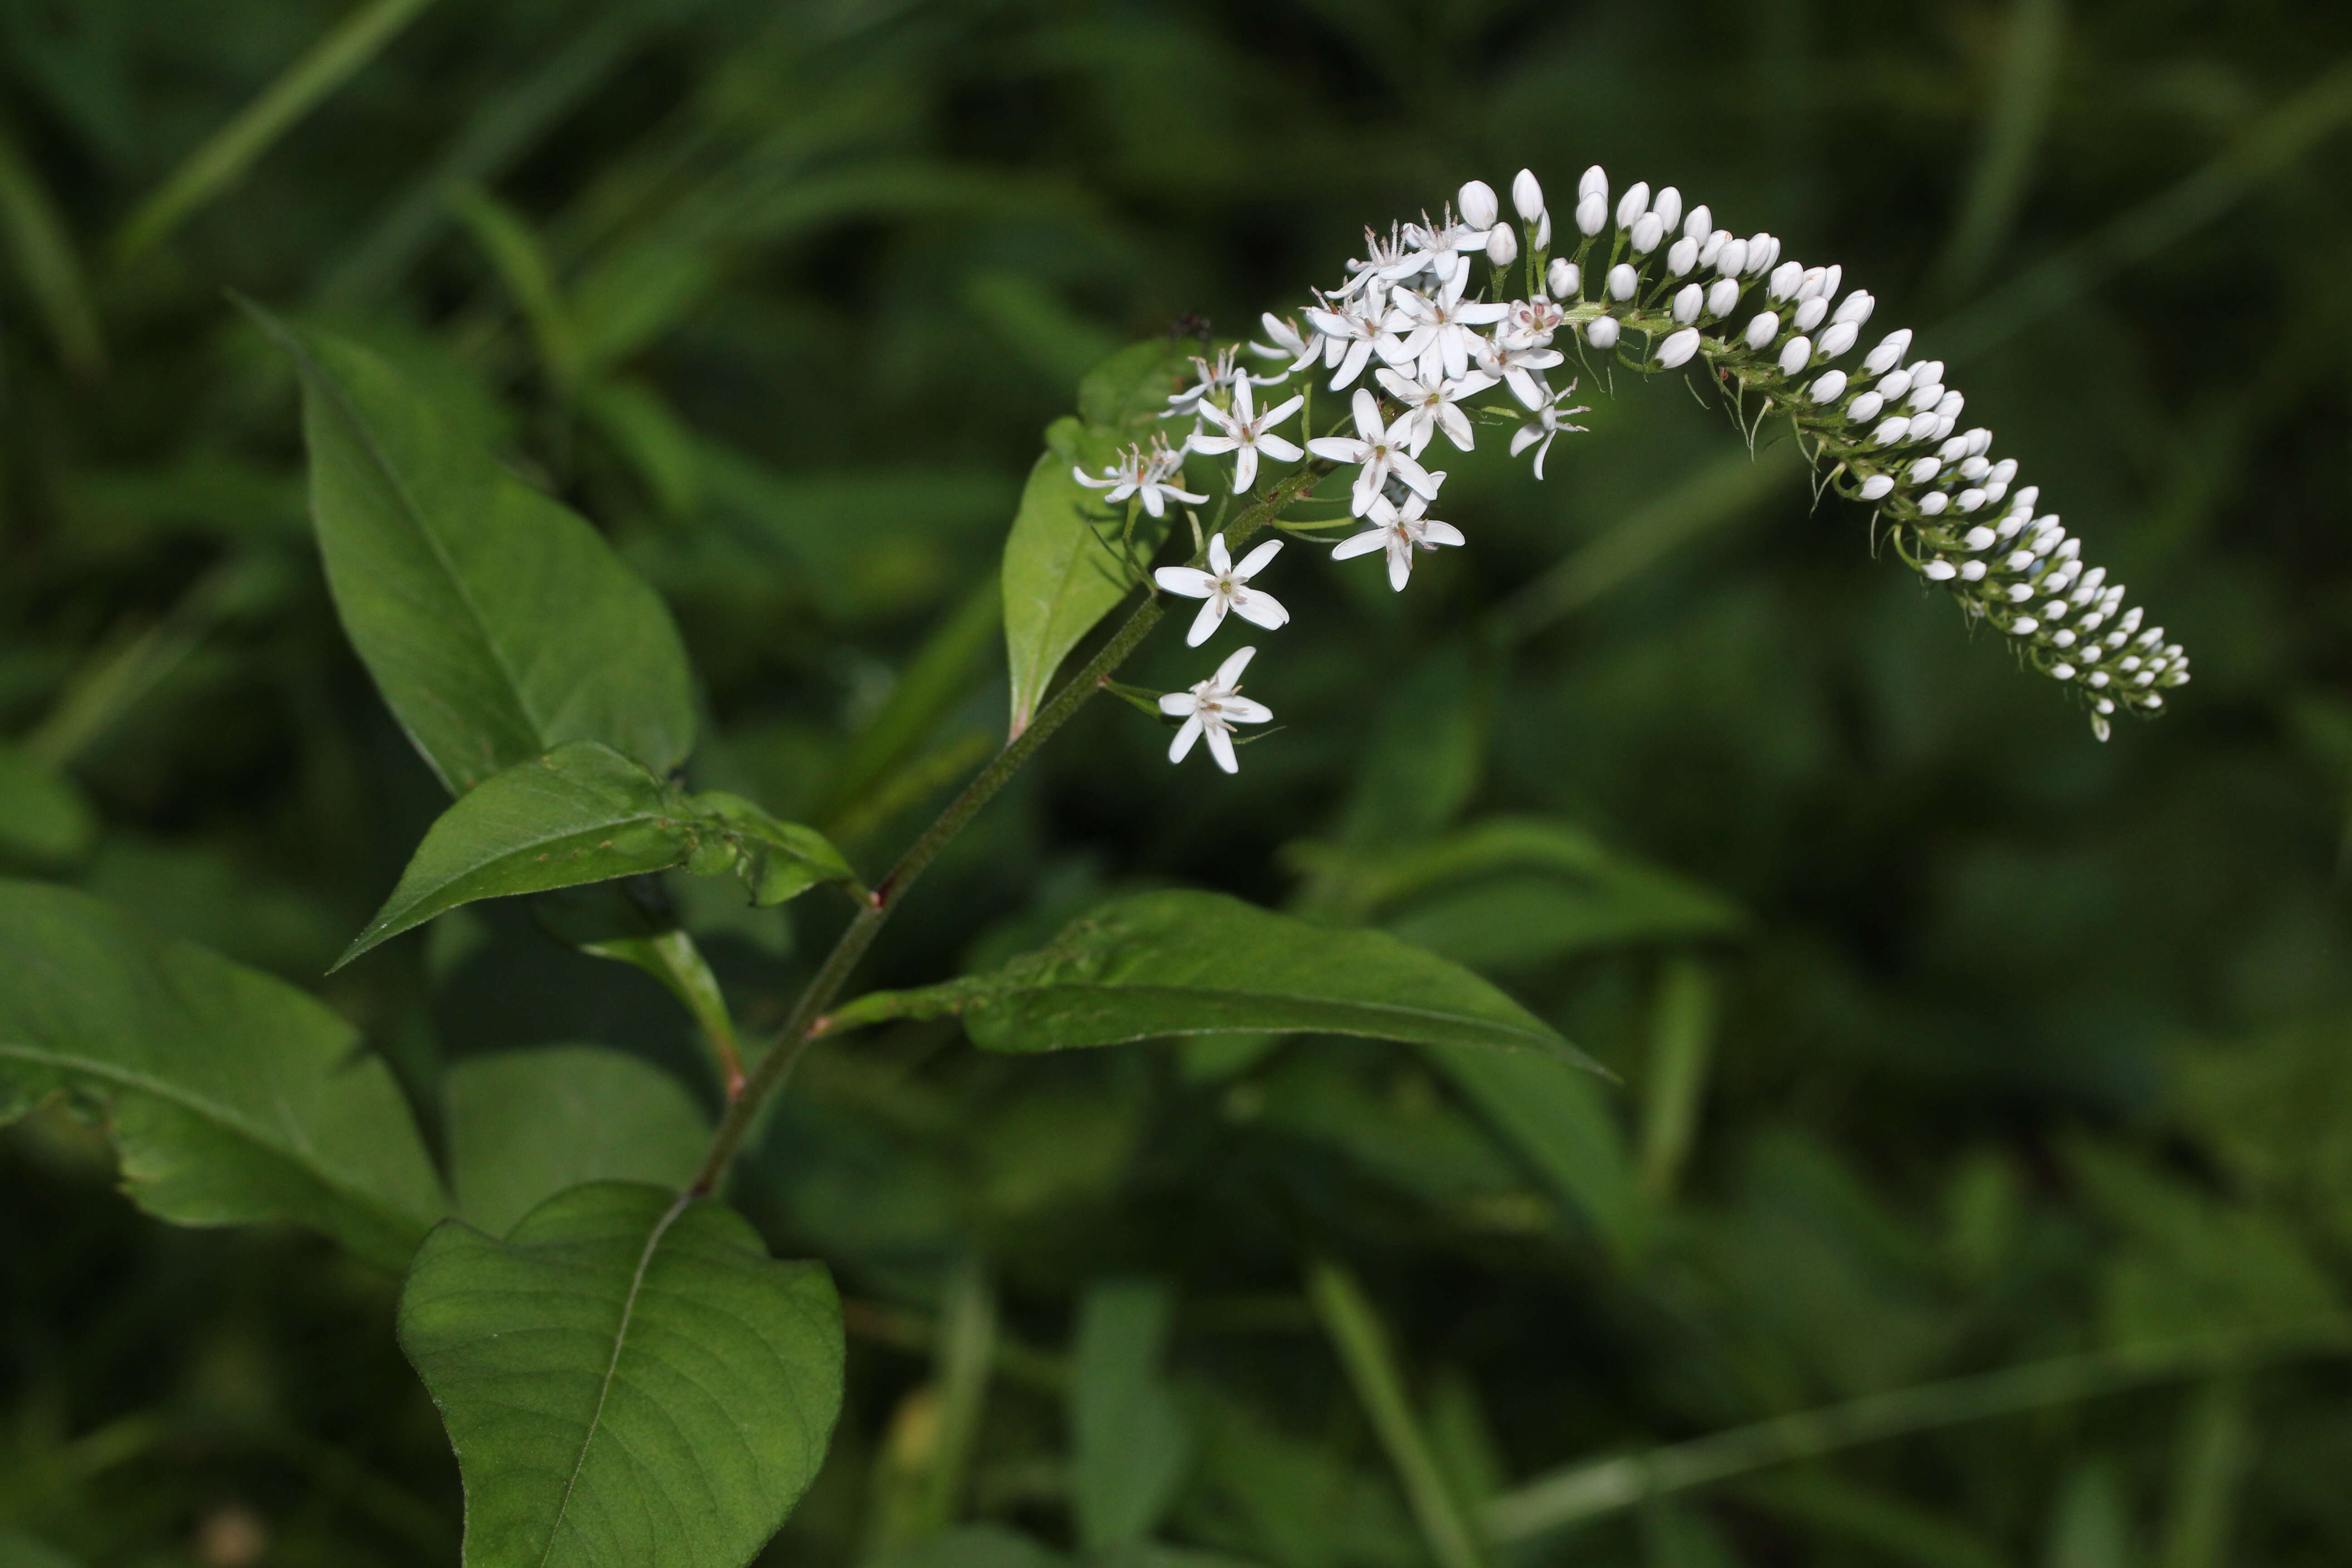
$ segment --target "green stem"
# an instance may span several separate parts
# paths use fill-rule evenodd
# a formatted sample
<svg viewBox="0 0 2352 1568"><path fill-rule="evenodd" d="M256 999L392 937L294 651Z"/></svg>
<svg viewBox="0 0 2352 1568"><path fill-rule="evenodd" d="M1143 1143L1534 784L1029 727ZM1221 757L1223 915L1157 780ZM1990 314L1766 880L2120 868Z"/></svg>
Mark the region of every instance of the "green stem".
<svg viewBox="0 0 2352 1568"><path fill-rule="evenodd" d="M732 1097L688 1188L697 1194L712 1193L753 1126L762 1107L785 1081L810 1042L821 1032L826 1011L913 882L1010 780L1028 758L1107 683L1165 614L1156 593L1146 598L1091 660L1067 682L965 787L902 855L839 937L740 1092ZM1328 462L1316 462L1272 487L1265 499L1234 520L1232 544L1236 547L1269 523L1333 468Z"/></svg>

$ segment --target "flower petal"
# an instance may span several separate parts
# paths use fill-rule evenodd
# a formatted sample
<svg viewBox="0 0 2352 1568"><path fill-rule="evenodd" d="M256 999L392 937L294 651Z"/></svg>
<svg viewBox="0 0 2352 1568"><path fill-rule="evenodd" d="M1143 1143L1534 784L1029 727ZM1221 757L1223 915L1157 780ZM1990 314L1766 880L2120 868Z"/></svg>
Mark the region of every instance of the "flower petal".
<svg viewBox="0 0 2352 1568"><path fill-rule="evenodd" d="M1154 574L1155 582L1164 591L1185 597L1206 598L1214 594L1216 579L1209 574L1195 568L1181 566L1157 568Z"/></svg>
<svg viewBox="0 0 2352 1568"><path fill-rule="evenodd" d="M1232 603L1233 610L1244 618L1268 629L1276 629L1286 625L1290 617L1286 609L1276 599L1263 591L1244 588L1234 595Z"/></svg>
<svg viewBox="0 0 2352 1568"><path fill-rule="evenodd" d="M1203 721L1196 712L1180 727L1171 744L1168 755L1171 763L1180 763L1200 738L1205 728Z"/></svg>
<svg viewBox="0 0 2352 1568"><path fill-rule="evenodd" d="M1339 542L1332 548L1332 559L1337 560L1349 559L1383 548L1390 531L1382 527L1375 527L1365 531Z"/></svg>
<svg viewBox="0 0 2352 1568"><path fill-rule="evenodd" d="M1231 571L1231 560L1224 535L1220 531L1212 536L1207 545L1206 557L1210 572L1219 578L1225 575Z"/></svg>
<svg viewBox="0 0 2352 1568"><path fill-rule="evenodd" d="M1189 439L1188 444L1190 450L1206 455L1219 455L1234 450L1241 443L1230 435L1206 435L1196 432Z"/></svg>
<svg viewBox="0 0 2352 1568"><path fill-rule="evenodd" d="M1409 582L1412 567L1412 547L1408 541L1399 538L1392 542L1388 553L1388 573L1393 592L1402 592Z"/></svg>
<svg viewBox="0 0 2352 1568"><path fill-rule="evenodd" d="M1270 721L1273 717L1272 710L1253 700L1236 697L1229 697L1221 700L1220 710L1229 722L1261 723Z"/></svg>
<svg viewBox="0 0 2352 1568"><path fill-rule="evenodd" d="M1202 700L1194 691L1188 690L1162 694L1157 700L1161 712L1173 716L1197 713Z"/></svg>
<svg viewBox="0 0 2352 1568"><path fill-rule="evenodd" d="M1198 647L1212 636L1223 618L1228 606L1227 602L1222 595L1213 595L1206 600L1187 634L1187 646Z"/></svg>
<svg viewBox="0 0 2352 1568"><path fill-rule="evenodd" d="M1214 689L1229 691L1237 686L1243 673L1256 651L1255 646L1244 646L1227 658L1220 666L1213 676L1212 684Z"/></svg>
<svg viewBox="0 0 2352 1568"><path fill-rule="evenodd" d="M1268 434L1260 436L1256 443L1257 448L1269 458L1278 461L1295 461L1303 456L1302 448L1286 438Z"/></svg>
<svg viewBox="0 0 2352 1568"><path fill-rule="evenodd" d="M1237 762L1229 731L1221 725L1206 729L1207 742L1211 752L1218 766L1228 774L1237 773Z"/></svg>
<svg viewBox="0 0 2352 1568"><path fill-rule="evenodd" d="M1284 542L1278 538L1264 542L1250 552L1233 572L1236 579L1244 582L1261 574L1281 551Z"/></svg>
<svg viewBox="0 0 2352 1568"><path fill-rule="evenodd" d="M1429 520L1423 524L1423 542L1430 546L1462 546L1467 542L1460 530L1451 523L1437 520Z"/></svg>

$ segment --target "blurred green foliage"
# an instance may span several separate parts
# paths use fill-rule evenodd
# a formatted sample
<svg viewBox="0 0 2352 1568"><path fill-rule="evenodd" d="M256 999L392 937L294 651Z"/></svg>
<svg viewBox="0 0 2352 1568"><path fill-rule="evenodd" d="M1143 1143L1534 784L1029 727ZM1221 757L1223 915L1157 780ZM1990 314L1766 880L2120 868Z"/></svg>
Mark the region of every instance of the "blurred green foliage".
<svg viewBox="0 0 2352 1568"><path fill-rule="evenodd" d="M1681 189L1871 289L1939 355L2053 504L2197 655L2199 684L2109 744L1868 551L1864 526L1671 384L1606 396L1536 488L1482 451L1447 489L1472 547L1424 562L1411 596L1300 560L1282 586L1299 620L1252 684L1283 720L1234 780L1166 768L1149 721L1097 703L939 865L868 966L873 984L914 985L1003 961L1106 894L1184 882L1402 935L1481 968L1621 1076L1323 1038L1153 1046L1080 1059L981 1058L936 1020L814 1051L735 1192L781 1256L824 1258L848 1298L850 1391L831 1459L768 1560L972 1564L1238 1559L1276 1568L1530 1563L2326 1564L2352 1558L2352 973L2339 872L2352 833L2352 689L2346 685L2352 14L2318 5L1406 0L512 0L434 6L411 0L0 0L0 857L320 993L384 1058L441 1147L497 1123L463 1094L512 1047L594 1042L630 1050L716 1104L685 1015L648 976L569 952L504 905L459 911L320 978L389 889L441 797L342 640L304 518L293 377L224 290L364 339L426 384L520 473L591 516L672 605L703 681L696 777L825 829L870 872L1002 736L994 555L1045 429L1101 353L1194 313L1232 332L1337 277L1360 230L1532 163L1559 190L1588 163ZM102 1141L55 1107L0 1140L0 1563L119 1564L450 1562L460 1526L456 1466L391 1332L392 1277L289 1233L171 1230L116 1197ZM837 912L755 910L682 879L672 890L752 1031L777 1022ZM1163 637L1138 680L1198 675Z"/></svg>

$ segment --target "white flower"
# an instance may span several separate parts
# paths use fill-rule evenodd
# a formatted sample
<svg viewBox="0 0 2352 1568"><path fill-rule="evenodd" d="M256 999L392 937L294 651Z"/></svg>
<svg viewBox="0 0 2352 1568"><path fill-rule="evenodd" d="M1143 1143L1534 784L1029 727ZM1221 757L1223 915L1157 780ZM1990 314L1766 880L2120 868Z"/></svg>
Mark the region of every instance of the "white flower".
<svg viewBox="0 0 2352 1568"><path fill-rule="evenodd" d="M1437 484L1413 457L1411 446L1414 416L1409 410L1390 426L1381 419L1377 400L1368 389L1358 388L1351 405L1359 435L1354 438L1330 436L1309 440L1308 451L1337 462L1360 466L1354 486L1351 510L1354 515L1365 515L1391 476L1423 496L1433 498Z"/></svg>
<svg viewBox="0 0 2352 1568"><path fill-rule="evenodd" d="M1410 252L1383 270L1385 278L1399 283L1423 270L1431 272L1441 286L1467 281L1466 252L1483 252L1487 239L1486 232L1463 225L1431 226L1425 223L1405 225L1402 234Z"/></svg>
<svg viewBox="0 0 2352 1568"><path fill-rule="evenodd" d="M1180 763L1196 742L1205 735L1211 753L1220 769L1231 774L1238 771L1230 729L1234 723L1262 723L1270 721L1274 714L1261 703L1238 696L1240 677L1255 652L1255 647L1243 647L1228 658L1212 677L1195 684L1186 691L1164 694L1158 700L1162 713L1185 717L1171 743L1168 756L1171 763Z"/></svg>
<svg viewBox="0 0 2352 1568"><path fill-rule="evenodd" d="M1461 395L1466 395L1497 381L1504 382L1528 408L1536 408L1549 401L1549 394L1536 372L1559 365L1565 361L1561 352L1515 337L1500 336L1491 341L1481 341L1472 377L1484 384L1467 387ZM1467 450L1467 440L1457 443Z"/></svg>
<svg viewBox="0 0 2352 1568"><path fill-rule="evenodd" d="M1323 308L1308 308L1304 315L1326 340L1326 363L1337 368L1329 384L1335 392L1356 381L1376 351L1387 363L1395 363L1409 358L1396 331L1410 324L1410 319L1391 308L1385 300L1368 297L1358 305L1344 304L1325 296Z"/></svg>
<svg viewBox="0 0 2352 1568"><path fill-rule="evenodd" d="M1117 463L1106 467L1100 479L1089 478L1083 468L1073 467L1073 476L1081 485L1109 491L1105 500L1116 504L1139 495L1147 512L1154 518L1164 516L1166 500L1171 498L1195 505L1206 501L1206 495L1188 492L1170 482L1181 467L1181 452L1170 450L1163 440L1156 439L1149 450L1139 445L1127 447Z"/></svg>
<svg viewBox="0 0 2352 1568"><path fill-rule="evenodd" d="M1416 494L1408 496L1401 510L1383 498L1377 500L1369 516L1374 526L1334 545L1332 555L1335 562L1386 549L1391 589L1401 593L1408 583L1415 551L1430 551L1441 546L1459 546L1466 542L1459 530L1450 523L1423 516L1429 500Z"/></svg>
<svg viewBox="0 0 2352 1568"><path fill-rule="evenodd" d="M1324 343L1319 334L1310 335L1301 331L1295 321L1262 313L1262 325L1270 343L1249 342L1248 346L1253 353L1268 360L1291 359L1291 364L1276 374L1252 377L1260 385L1276 384L1313 363L1324 352Z"/></svg>
<svg viewBox="0 0 2352 1568"><path fill-rule="evenodd" d="M1188 646L1199 646L1212 635L1229 610L1255 624L1272 630L1286 625L1289 617L1286 609L1268 594L1245 585L1272 561L1283 546L1280 539L1262 542L1237 564L1232 562L1222 531L1213 536L1207 548L1208 571L1187 566L1159 568L1153 575L1160 587L1171 594L1206 600L1187 635Z"/></svg>
<svg viewBox="0 0 2352 1568"><path fill-rule="evenodd" d="M1565 318L1561 307L1541 293L1529 298L1513 301L1508 308L1508 314L1496 331L1498 337L1534 347L1547 346Z"/></svg>
<svg viewBox="0 0 2352 1568"><path fill-rule="evenodd" d="M1509 313L1509 305L1463 300L1466 271L1442 286L1434 295L1402 294L1396 304L1415 323L1392 363L1417 354L1423 379L1459 378L1466 371L1470 359L1482 340L1474 328L1501 321Z"/></svg>
<svg viewBox="0 0 2352 1568"><path fill-rule="evenodd" d="M1574 393L1576 384L1571 381L1570 385L1539 406L1514 436L1510 448L1511 455L1517 457L1531 446L1537 446L1533 474L1539 481L1543 476L1543 465L1553 439L1562 431L1582 431L1584 427L1565 423L1567 416L1588 411L1584 405L1562 406Z"/></svg>
<svg viewBox="0 0 2352 1568"><path fill-rule="evenodd" d="M1515 177L1512 189L1514 205L1521 219L1535 221L1545 212L1545 203L1540 183L1530 170L1523 168Z"/></svg>
<svg viewBox="0 0 2352 1568"><path fill-rule="evenodd" d="M1168 397L1169 407L1160 417L1171 418L1199 415L1204 402L1247 375L1237 367L1237 350L1228 347L1221 352L1213 363L1197 356L1191 360L1200 378L1197 383Z"/></svg>
<svg viewBox="0 0 2352 1568"><path fill-rule="evenodd" d="M1470 422L1458 405L1459 400L1492 385L1496 377L1475 372L1457 380L1426 377L1413 379L1383 366L1374 373L1381 384L1406 408L1406 417L1414 422L1408 448L1416 459L1436 432L1442 430L1458 449L1467 451L1473 448L1474 434Z"/></svg>
<svg viewBox="0 0 2352 1568"><path fill-rule="evenodd" d="M1297 395L1264 413L1254 413L1250 381L1244 377L1235 389L1230 411L1208 404L1200 410L1202 418L1219 426L1223 435L1208 435L1195 430L1189 442L1191 449L1210 455L1236 452L1233 488L1234 494L1248 490L1255 480L1260 453L1279 461L1294 461L1304 456L1301 447L1286 438L1271 434L1271 430L1298 410L1304 400Z"/></svg>

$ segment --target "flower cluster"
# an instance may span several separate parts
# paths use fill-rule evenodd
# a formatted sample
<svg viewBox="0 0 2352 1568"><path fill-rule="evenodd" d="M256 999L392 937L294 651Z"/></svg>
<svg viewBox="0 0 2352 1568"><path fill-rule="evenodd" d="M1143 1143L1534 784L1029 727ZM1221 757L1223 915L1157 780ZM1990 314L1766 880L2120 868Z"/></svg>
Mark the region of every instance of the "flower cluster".
<svg viewBox="0 0 2352 1568"><path fill-rule="evenodd" d="M1393 588L1403 591L1418 552L1465 542L1461 530L1429 514L1446 476L1423 461L1437 436L1466 452L1475 443L1466 400L1498 387L1508 400L1476 411L1517 425L1510 454L1532 453L1538 479L1556 437L1572 430L1574 380L1552 385L1570 352L1648 373L1701 363L1740 401L1788 417L1835 489L1874 507L1902 560L2014 642L2025 662L2078 692L2102 741L2118 708L2150 715L2189 677L2187 659L2099 568L2084 566L2078 543L1993 448L1990 430L1959 426L1965 397L1946 384L1941 361L1911 359L1912 331L1897 329L1853 361L1875 305L1868 291L1843 289L1843 269L1783 259L1779 238L1717 228L1709 208L1640 182L1616 195L1597 165L1580 178L1562 255L1553 256L1553 220L1538 178L1522 170L1511 185L1517 223L1505 222L1496 191L1474 179L1441 216L1372 234L1339 289L1317 292L1299 320L1264 316L1265 341L1248 347L1276 368L1253 374L1232 349L1197 362L1199 380L1171 399L1167 417L1196 421L1181 446L1134 449L1100 478L1077 477L1160 516L1165 498L1201 502L1172 484L1185 453L1234 457L1233 492L1252 490L1263 461L1295 462L1308 455L1351 474L1349 514L1369 525L1334 548L1335 559L1383 552ZM1235 565L1220 533L1207 546L1208 569L1167 568L1155 574L1162 590L1205 600L1188 640L1204 642L1229 610L1270 629L1288 620L1279 603L1248 583L1271 563L1280 542L1264 543ZM1245 649L1209 681L1162 700L1167 711L1190 714L1171 758L1205 731L1220 765L1234 768L1226 726L1271 717L1260 705L1233 698ZM1293 440L1276 432L1309 402L1295 395L1259 412L1255 390L1328 371L1330 391L1349 392L1349 429Z"/></svg>

